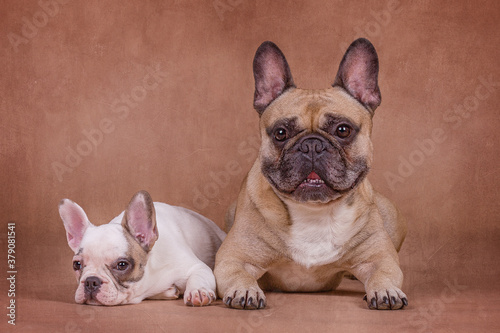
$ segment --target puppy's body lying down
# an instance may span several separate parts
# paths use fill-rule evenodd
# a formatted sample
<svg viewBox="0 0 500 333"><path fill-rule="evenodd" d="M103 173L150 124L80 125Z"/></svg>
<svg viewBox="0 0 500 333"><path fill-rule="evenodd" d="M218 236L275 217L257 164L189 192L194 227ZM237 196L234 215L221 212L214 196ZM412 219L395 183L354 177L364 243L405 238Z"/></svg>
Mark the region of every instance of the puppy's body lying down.
<svg viewBox="0 0 500 333"><path fill-rule="evenodd" d="M216 299L215 288L215 279L212 271L216 252L225 237L225 233L210 220L185 208L171 206L163 203L154 203L147 192L141 191L132 198L126 210L108 223L97 227L91 224L82 208L66 198L60 202L59 209L67 234L68 244L75 254L73 258L73 267L79 284L75 296L75 302L96 305L113 305L138 303L147 298L162 299L176 299L183 293L185 305L207 305Z"/></svg>

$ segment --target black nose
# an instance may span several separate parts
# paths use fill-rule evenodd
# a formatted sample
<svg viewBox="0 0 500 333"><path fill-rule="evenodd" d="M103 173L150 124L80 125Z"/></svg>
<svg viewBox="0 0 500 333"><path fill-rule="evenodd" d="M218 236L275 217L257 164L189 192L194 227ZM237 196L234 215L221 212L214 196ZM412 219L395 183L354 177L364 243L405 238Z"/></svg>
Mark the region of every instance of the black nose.
<svg viewBox="0 0 500 333"><path fill-rule="evenodd" d="M89 293L92 293L97 291L100 287L102 283L102 279L101 281L98 277L92 276L90 277L88 277L85 281L85 291Z"/></svg>
<svg viewBox="0 0 500 333"><path fill-rule="evenodd" d="M319 136L313 135L315 136L307 136L305 137L299 142L298 147L301 152L305 154L315 154L313 153L319 154L326 150L326 140L320 136Z"/></svg>

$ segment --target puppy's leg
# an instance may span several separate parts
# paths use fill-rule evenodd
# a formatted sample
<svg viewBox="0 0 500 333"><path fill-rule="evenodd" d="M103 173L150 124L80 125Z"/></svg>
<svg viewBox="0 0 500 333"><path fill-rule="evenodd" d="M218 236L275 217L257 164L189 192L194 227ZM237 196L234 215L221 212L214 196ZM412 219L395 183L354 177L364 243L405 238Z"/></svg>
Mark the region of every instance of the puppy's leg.
<svg viewBox="0 0 500 333"><path fill-rule="evenodd" d="M171 300L178 299L180 294L180 293L179 289L175 286L172 286L165 291L159 294L149 297L148 298L148 299L165 300Z"/></svg>
<svg viewBox="0 0 500 333"><path fill-rule="evenodd" d="M188 273L188 278L186 284L186 289L184 293L184 304L192 306L201 306L208 305L216 299L216 292L215 294L216 285L215 278L211 269L203 262L200 261L192 266Z"/></svg>

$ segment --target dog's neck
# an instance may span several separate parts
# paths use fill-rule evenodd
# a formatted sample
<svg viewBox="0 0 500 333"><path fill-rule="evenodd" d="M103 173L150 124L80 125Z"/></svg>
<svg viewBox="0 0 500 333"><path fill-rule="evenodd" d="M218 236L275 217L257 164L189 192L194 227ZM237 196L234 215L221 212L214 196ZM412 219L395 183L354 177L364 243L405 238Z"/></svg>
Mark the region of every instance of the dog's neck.
<svg viewBox="0 0 500 333"><path fill-rule="evenodd" d="M364 188L358 188L348 195L340 199L332 201L326 204L313 204L301 203L288 199L284 201L288 208L291 218L288 231L290 235L288 245L291 257L297 262L307 267L333 263L342 257L350 240L362 230L367 220L361 216L366 214L367 207L366 203L362 203L363 197L359 191L368 190Z"/></svg>

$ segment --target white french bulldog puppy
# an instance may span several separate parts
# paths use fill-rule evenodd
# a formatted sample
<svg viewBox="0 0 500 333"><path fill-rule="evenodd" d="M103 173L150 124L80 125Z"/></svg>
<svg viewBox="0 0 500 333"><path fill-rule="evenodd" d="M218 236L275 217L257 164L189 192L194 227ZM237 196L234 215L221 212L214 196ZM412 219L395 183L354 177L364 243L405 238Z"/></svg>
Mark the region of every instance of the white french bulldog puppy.
<svg viewBox="0 0 500 333"><path fill-rule="evenodd" d="M185 305L198 306L208 305L216 299L216 284L213 272L215 255L225 236L224 232L212 221L190 210L152 201L148 192L140 191L133 196L126 210L112 220L107 224L96 226L89 221L85 212L80 206L68 199L63 199L59 205L59 212L65 227L69 246L74 251L73 266L79 284L75 296L75 301L82 304L103 305L136 304L145 299L176 299L183 294Z"/></svg>

